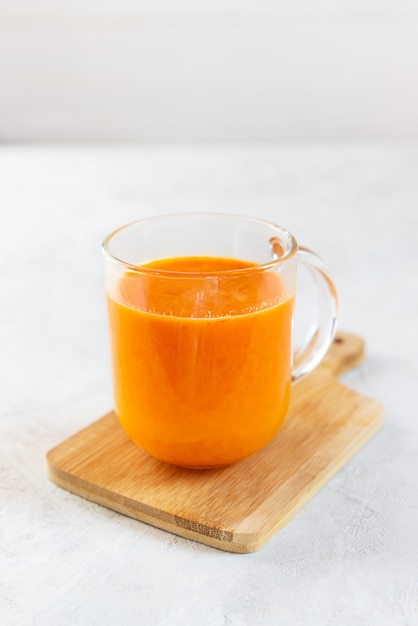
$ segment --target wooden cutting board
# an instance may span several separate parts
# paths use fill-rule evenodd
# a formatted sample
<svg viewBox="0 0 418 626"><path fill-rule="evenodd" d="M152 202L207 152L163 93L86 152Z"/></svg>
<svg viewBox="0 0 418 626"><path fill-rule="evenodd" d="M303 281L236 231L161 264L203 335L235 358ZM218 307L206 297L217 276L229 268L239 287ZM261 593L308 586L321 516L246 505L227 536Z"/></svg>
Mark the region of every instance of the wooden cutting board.
<svg viewBox="0 0 418 626"><path fill-rule="evenodd" d="M246 553L258 550L314 496L377 431L381 425L382 406L376 401L363 396L341 384L336 377L359 363L363 359L364 343L360 338L346 333L339 333L323 363L312 373L293 387L290 410L284 424L274 439L262 450L248 459L223 469L207 470L187 470L160 463L138 449L121 430L113 411L47 452L48 476L56 484L82 497L139 520L196 541L231 552Z"/></svg>

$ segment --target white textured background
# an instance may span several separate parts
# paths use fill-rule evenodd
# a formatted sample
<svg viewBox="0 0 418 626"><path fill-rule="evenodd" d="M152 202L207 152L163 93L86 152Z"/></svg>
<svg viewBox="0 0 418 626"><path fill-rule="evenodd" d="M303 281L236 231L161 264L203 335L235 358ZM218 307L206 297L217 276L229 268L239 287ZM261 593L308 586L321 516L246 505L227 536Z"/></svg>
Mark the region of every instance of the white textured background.
<svg viewBox="0 0 418 626"><path fill-rule="evenodd" d="M7 218L0 229L0 274L2 290L0 320L0 626L416 626L418 622L418 418L417 318L418 147L331 145L325 146L143 147L0 146L0 210L7 208ZM139 217L194 208L225 210L258 216L286 224L302 243L318 251L331 266L340 293L341 328L365 336L367 346L365 363L345 376L344 383L384 404L384 428L261 551L248 555L233 555L182 539L82 500L46 480L45 452L108 411L112 404L100 247L101 238L114 227Z"/></svg>
<svg viewBox="0 0 418 626"><path fill-rule="evenodd" d="M131 141L395 139L418 139L418 2L413 0L160 0L0 0L0 141Z"/></svg>

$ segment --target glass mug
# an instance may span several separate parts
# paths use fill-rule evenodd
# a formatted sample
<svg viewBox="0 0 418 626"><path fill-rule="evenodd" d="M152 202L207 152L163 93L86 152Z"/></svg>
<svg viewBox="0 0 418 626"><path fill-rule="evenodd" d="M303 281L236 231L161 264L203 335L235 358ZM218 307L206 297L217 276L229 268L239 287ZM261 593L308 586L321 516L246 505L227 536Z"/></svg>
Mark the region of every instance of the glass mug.
<svg viewBox="0 0 418 626"><path fill-rule="evenodd" d="M189 213L163 216L140 220L122 227L110 234L103 243L115 410L121 426L133 442L153 457L175 465L191 468L212 468L232 464L254 454L272 439L281 425L288 409L291 385L311 371L321 360L331 344L336 329L337 297L335 288L323 261L308 249L299 247L293 236L284 228L257 218L213 213ZM305 346L293 355L293 308L298 261L309 268L318 290L319 319Z"/></svg>

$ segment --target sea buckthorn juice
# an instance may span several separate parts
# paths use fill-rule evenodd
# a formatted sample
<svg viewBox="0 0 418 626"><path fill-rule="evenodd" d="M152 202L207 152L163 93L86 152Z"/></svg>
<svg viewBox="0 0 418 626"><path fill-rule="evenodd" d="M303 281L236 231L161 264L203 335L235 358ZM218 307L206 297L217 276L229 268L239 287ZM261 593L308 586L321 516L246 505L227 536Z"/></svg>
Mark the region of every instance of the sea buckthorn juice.
<svg viewBox="0 0 418 626"><path fill-rule="evenodd" d="M192 274L166 277L151 273L125 273L120 279L113 294L108 294L108 301L116 413L123 428L135 443L150 454L165 461L190 467L218 466L232 463L252 454L270 440L279 428L288 407L291 375L291 332L293 299L287 296L278 276L272 271L254 271L254 264L234 259L203 257L187 257L160 260L145 267Z"/></svg>

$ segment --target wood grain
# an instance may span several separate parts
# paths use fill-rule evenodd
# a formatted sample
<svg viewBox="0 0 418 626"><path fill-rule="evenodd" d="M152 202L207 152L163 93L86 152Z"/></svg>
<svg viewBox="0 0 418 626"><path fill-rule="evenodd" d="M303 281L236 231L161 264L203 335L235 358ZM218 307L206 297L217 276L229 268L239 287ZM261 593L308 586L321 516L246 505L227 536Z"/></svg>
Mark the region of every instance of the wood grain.
<svg viewBox="0 0 418 626"><path fill-rule="evenodd" d="M382 406L376 401L363 396L341 384L335 376L360 363L364 354L364 343L359 337L346 333L339 333L323 363L312 373L293 387L290 410L284 424L274 439L262 450L248 459L226 468L210 470L187 470L158 462L137 448L122 431L113 411L47 452L48 477L56 484L78 495L146 523L217 548L233 552L246 553L258 550L311 499L381 427Z"/></svg>

